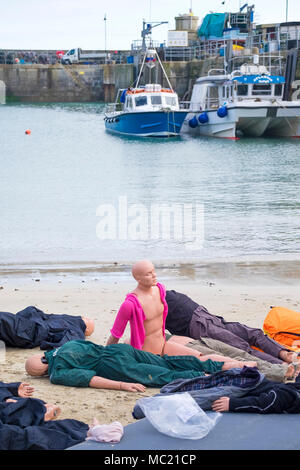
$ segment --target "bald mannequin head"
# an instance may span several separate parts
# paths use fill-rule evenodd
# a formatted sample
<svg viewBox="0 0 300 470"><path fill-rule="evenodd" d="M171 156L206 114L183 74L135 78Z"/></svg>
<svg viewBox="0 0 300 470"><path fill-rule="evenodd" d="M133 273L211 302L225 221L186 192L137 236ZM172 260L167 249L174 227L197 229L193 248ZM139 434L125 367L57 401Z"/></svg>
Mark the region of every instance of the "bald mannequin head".
<svg viewBox="0 0 300 470"><path fill-rule="evenodd" d="M40 355L34 355L28 358L25 363L25 369L28 374L32 376L41 376L45 375L48 371L48 364L44 364L41 360L44 355L42 354L38 354Z"/></svg>
<svg viewBox="0 0 300 470"><path fill-rule="evenodd" d="M154 266L152 262L148 260L142 260L135 263L132 268L132 274L134 278L138 283L139 287L149 288L155 285L156 285L157 280Z"/></svg>
<svg viewBox="0 0 300 470"><path fill-rule="evenodd" d="M94 331L95 325L94 320L91 319L86 317L82 317L82 319L86 325L85 336L90 336Z"/></svg>

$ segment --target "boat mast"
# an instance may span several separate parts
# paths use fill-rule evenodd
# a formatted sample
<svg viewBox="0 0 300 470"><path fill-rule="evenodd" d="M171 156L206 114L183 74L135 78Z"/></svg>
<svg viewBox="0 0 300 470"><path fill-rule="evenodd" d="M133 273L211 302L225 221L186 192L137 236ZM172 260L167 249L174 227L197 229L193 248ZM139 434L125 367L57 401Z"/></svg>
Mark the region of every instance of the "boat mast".
<svg viewBox="0 0 300 470"><path fill-rule="evenodd" d="M168 85L172 91L172 92L174 91L172 86L165 71L158 54L156 50L155 49L155 53L159 63L163 71L165 77L167 81Z"/></svg>
<svg viewBox="0 0 300 470"><path fill-rule="evenodd" d="M142 71L143 70L146 58L146 54L145 52L141 68L140 69L140 70L137 82L135 87L138 88L139 82L141 77Z"/></svg>

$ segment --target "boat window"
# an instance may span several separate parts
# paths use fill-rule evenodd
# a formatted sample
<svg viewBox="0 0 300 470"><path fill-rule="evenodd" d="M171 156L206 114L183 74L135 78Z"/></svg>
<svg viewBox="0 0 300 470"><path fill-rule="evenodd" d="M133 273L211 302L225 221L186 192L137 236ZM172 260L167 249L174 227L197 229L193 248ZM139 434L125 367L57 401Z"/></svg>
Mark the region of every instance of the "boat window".
<svg viewBox="0 0 300 470"><path fill-rule="evenodd" d="M240 96L247 96L248 94L248 85L242 84L243 85L238 85L237 88L237 95Z"/></svg>
<svg viewBox="0 0 300 470"><path fill-rule="evenodd" d="M282 84L275 84L275 96L281 96L282 94Z"/></svg>
<svg viewBox="0 0 300 470"><path fill-rule="evenodd" d="M177 102L176 97L172 96L166 96L165 99L166 105L171 106L176 106L177 104Z"/></svg>
<svg viewBox="0 0 300 470"><path fill-rule="evenodd" d="M210 106L214 106L212 107L218 106L219 101L218 86L212 86L208 87L209 107Z"/></svg>
<svg viewBox="0 0 300 470"><path fill-rule="evenodd" d="M253 87L252 91L252 95L270 95L271 93L271 84L254 84Z"/></svg>
<svg viewBox="0 0 300 470"><path fill-rule="evenodd" d="M216 86L213 86L209 87L209 97L215 99L213 98L218 98L218 87Z"/></svg>
<svg viewBox="0 0 300 470"><path fill-rule="evenodd" d="M160 95L152 95L151 98L151 104L154 105L160 105L162 104L162 100Z"/></svg>
<svg viewBox="0 0 300 470"><path fill-rule="evenodd" d="M133 104L132 102L132 98L131 96L127 96L127 103L126 103L128 108L132 108Z"/></svg>
<svg viewBox="0 0 300 470"><path fill-rule="evenodd" d="M142 106L147 105L147 96L139 96L135 98L135 105L138 106Z"/></svg>

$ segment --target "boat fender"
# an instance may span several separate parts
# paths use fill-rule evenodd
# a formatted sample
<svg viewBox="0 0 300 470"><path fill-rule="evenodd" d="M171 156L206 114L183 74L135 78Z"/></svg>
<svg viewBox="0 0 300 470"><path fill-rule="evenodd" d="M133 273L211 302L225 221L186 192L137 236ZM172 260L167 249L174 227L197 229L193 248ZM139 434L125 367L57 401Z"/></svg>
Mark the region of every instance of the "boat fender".
<svg viewBox="0 0 300 470"><path fill-rule="evenodd" d="M221 118L225 117L226 115L227 117L228 111L226 106L221 106L217 111L217 115Z"/></svg>
<svg viewBox="0 0 300 470"><path fill-rule="evenodd" d="M208 122L209 118L207 113L205 112L201 113L198 117L198 121L202 124L204 124Z"/></svg>
<svg viewBox="0 0 300 470"><path fill-rule="evenodd" d="M189 126L192 128L196 128L198 124L198 121L195 115L194 117L189 120Z"/></svg>

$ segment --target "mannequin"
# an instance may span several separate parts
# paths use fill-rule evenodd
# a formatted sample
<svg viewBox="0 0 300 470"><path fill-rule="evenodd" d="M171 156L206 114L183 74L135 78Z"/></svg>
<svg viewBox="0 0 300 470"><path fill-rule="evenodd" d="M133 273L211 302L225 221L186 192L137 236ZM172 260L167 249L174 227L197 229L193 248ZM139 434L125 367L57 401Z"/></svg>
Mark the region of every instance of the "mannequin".
<svg viewBox="0 0 300 470"><path fill-rule="evenodd" d="M252 362L243 362L220 356L222 361L213 360L203 355L199 358L188 355L171 356L167 355L161 356L137 349L127 344L112 344L108 346L103 346L84 340L72 340L58 348L47 352L29 357L24 365L28 374L32 376L40 376L49 375L51 383L76 387L87 387L117 390L145 392L145 386L160 387L178 378L189 378L207 374L211 374L220 370L228 370L232 368L243 368L245 364L254 367Z"/></svg>
<svg viewBox="0 0 300 470"><path fill-rule="evenodd" d="M17 403L19 399L26 399L31 398L34 392L34 387L29 384L24 382L8 383L0 382L0 403L5 404L13 403ZM51 403L43 403L44 421L49 421L57 418L61 411L61 410L58 406Z"/></svg>
<svg viewBox="0 0 300 470"><path fill-rule="evenodd" d="M64 314L47 314L38 308L33 306L29 306L15 314L8 312L0 312L0 340L4 342L7 347L16 347L24 349L31 349L39 346L43 350L49 350L60 346L68 341L78 339L83 339L93 333L94 329L94 322L92 319L80 316L75 316Z"/></svg>
<svg viewBox="0 0 300 470"><path fill-rule="evenodd" d="M86 317L81 317L84 322L86 326L86 328L85 333L84 331L85 336L91 336L93 334L95 326L94 320L91 319Z"/></svg>
<svg viewBox="0 0 300 470"><path fill-rule="evenodd" d="M151 261L143 260L134 264L132 268L132 274L137 283L135 290L127 296L119 311L113 326L107 345L118 343L125 330L127 322L130 321L131 333L131 340L130 344L135 348L163 356L165 354L172 356L194 356L201 360L226 361L236 362L227 357L214 354L204 356L198 351L172 341L165 342L165 324L168 308L165 298L166 290L162 284L157 283L157 280L154 266ZM243 363L250 367L255 367L257 362L252 361Z"/></svg>

